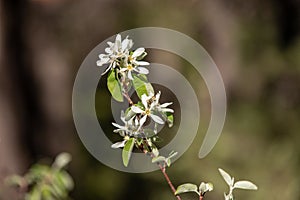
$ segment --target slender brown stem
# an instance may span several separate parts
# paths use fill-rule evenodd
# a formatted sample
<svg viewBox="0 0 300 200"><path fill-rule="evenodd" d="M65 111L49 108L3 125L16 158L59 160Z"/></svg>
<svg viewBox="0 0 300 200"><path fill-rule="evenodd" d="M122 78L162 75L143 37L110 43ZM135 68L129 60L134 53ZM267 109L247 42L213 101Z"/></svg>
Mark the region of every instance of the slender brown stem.
<svg viewBox="0 0 300 200"><path fill-rule="evenodd" d="M203 194L202 196L201 194L199 197L199 200L203 200L204 198Z"/></svg>
<svg viewBox="0 0 300 200"><path fill-rule="evenodd" d="M134 104L130 97L129 96L127 92L125 93L124 91L123 95L127 100L131 106L132 105Z"/></svg>
<svg viewBox="0 0 300 200"><path fill-rule="evenodd" d="M176 195L175 194L176 190L169 177L167 173L166 172L165 166L164 168L160 163L159 166L159 167L163 174L173 193L178 200L181 200L180 196Z"/></svg>

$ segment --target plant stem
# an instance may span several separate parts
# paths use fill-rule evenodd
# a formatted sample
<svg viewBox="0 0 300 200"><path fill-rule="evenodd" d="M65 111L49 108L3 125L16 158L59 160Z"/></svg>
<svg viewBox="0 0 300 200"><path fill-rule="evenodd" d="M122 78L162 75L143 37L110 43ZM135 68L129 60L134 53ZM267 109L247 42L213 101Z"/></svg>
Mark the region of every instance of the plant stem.
<svg viewBox="0 0 300 200"><path fill-rule="evenodd" d="M159 167L163 174L173 193L178 200L181 200L180 196L176 195L175 194L176 190L169 177L167 173L166 172L165 166L164 168L160 163L159 166Z"/></svg>
<svg viewBox="0 0 300 200"><path fill-rule="evenodd" d="M202 196L201 194L199 197L199 200L203 200L204 198L203 194Z"/></svg>

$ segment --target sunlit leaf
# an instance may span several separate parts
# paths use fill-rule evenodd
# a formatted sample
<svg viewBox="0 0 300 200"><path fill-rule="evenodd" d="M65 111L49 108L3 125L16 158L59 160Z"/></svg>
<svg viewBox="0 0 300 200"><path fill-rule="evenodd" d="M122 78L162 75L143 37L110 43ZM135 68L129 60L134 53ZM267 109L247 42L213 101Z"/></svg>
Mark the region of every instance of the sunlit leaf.
<svg viewBox="0 0 300 200"><path fill-rule="evenodd" d="M127 167L132 154L133 146L134 148L135 138L130 138L126 143L123 149L122 153L122 157L124 166L126 166Z"/></svg>
<svg viewBox="0 0 300 200"><path fill-rule="evenodd" d="M177 187L175 194L176 195L188 192L194 192L198 194L200 193L196 190L198 189L197 185L189 183L184 183L186 184L183 184Z"/></svg>
<svg viewBox="0 0 300 200"><path fill-rule="evenodd" d="M223 178L229 186L232 184L232 179L230 175L222 169L220 168L219 167L219 171Z"/></svg>
<svg viewBox="0 0 300 200"><path fill-rule="evenodd" d="M170 158L166 158L166 161L165 161L168 167L172 166L171 165L171 159Z"/></svg>
<svg viewBox="0 0 300 200"><path fill-rule="evenodd" d="M257 190L258 188L256 185L249 181L238 181L234 184L234 188L244 189L251 190Z"/></svg>
<svg viewBox="0 0 300 200"><path fill-rule="evenodd" d="M122 91L119 81L118 82L117 77L116 70L111 70L109 73L107 80L107 86L112 96L116 101L123 102L123 98Z"/></svg>
<svg viewBox="0 0 300 200"><path fill-rule="evenodd" d="M160 156L152 158L152 163L165 162L165 159L167 159L163 156Z"/></svg>
<svg viewBox="0 0 300 200"><path fill-rule="evenodd" d="M53 164L53 166L58 168L60 169L66 166L72 159L71 155L69 153L63 152L64 153L60 153L56 158Z"/></svg>
<svg viewBox="0 0 300 200"><path fill-rule="evenodd" d="M169 127L172 127L174 122L174 118L173 114L169 113L167 113L167 122Z"/></svg>
<svg viewBox="0 0 300 200"><path fill-rule="evenodd" d="M200 183L199 189L200 193L204 194L205 193L213 190L213 184L211 183L207 183L201 182L201 185Z"/></svg>
<svg viewBox="0 0 300 200"><path fill-rule="evenodd" d="M143 94L149 95L150 93L154 94L154 90L151 84L152 83L149 83L145 75L140 74L138 75L134 75L133 78L133 85L137 94L139 97L140 99Z"/></svg>

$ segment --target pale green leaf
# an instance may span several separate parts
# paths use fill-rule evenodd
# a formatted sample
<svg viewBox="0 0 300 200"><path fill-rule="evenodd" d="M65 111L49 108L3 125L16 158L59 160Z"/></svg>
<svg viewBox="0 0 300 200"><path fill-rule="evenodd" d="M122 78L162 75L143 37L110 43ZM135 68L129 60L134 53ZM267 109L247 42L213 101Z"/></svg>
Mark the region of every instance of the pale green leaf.
<svg viewBox="0 0 300 200"><path fill-rule="evenodd" d="M256 185L249 181L238 181L234 184L234 188L244 189L251 190L257 190L258 188Z"/></svg>
<svg viewBox="0 0 300 200"><path fill-rule="evenodd" d="M163 156L160 156L152 158L152 163L165 162L165 159L167 159Z"/></svg>
<svg viewBox="0 0 300 200"><path fill-rule="evenodd" d="M211 183L207 183L201 182L201 185L200 183L199 189L200 193L204 194L205 193L213 190L213 184Z"/></svg>
<svg viewBox="0 0 300 200"><path fill-rule="evenodd" d="M219 171L226 183L230 186L232 185L232 179L230 175L222 169L220 168L219 167Z"/></svg>
<svg viewBox="0 0 300 200"><path fill-rule="evenodd" d="M155 147L152 148L152 152L154 156L154 157L158 157L159 155L159 150Z"/></svg>
<svg viewBox="0 0 300 200"><path fill-rule="evenodd" d="M135 140L135 138L130 138L126 143L123 149L122 154L123 163L125 167L127 167L130 159L131 157L132 151L134 146Z"/></svg>
<svg viewBox="0 0 300 200"><path fill-rule="evenodd" d="M143 94L149 95L150 93L154 94L154 90L151 84L152 83L149 83L145 75L140 74L138 75L134 75L133 78L133 85L137 94L139 97L140 99Z"/></svg>
<svg viewBox="0 0 300 200"><path fill-rule="evenodd" d="M175 194L176 195L188 192L194 192L198 194L199 196L199 192L196 190L198 189L197 185L189 183L184 183L186 184L183 184L177 187Z"/></svg>
<svg viewBox="0 0 300 200"><path fill-rule="evenodd" d="M68 153L67 153L63 152L65 153L60 153L56 158L53 164L53 166L59 169L60 169L66 166L72 159L71 155Z"/></svg>
<svg viewBox="0 0 300 200"><path fill-rule="evenodd" d="M110 70L107 80L107 86L112 96L116 101L123 102L123 98L121 86L117 78L116 70L112 70L111 72Z"/></svg>
<svg viewBox="0 0 300 200"><path fill-rule="evenodd" d="M174 121L174 117L173 114L169 113L167 113L167 121L169 128L173 126Z"/></svg>
<svg viewBox="0 0 300 200"><path fill-rule="evenodd" d="M171 165L171 159L170 158L166 158L166 161L165 161L168 167L172 166Z"/></svg>

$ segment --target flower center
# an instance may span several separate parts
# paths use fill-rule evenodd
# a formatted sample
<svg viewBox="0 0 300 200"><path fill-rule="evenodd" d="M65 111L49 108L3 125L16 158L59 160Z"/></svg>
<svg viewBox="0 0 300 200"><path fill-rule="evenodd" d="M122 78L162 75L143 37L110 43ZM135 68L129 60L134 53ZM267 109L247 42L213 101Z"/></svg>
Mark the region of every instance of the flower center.
<svg viewBox="0 0 300 200"><path fill-rule="evenodd" d="M151 113L149 109L146 109L145 112L146 115L149 115Z"/></svg>
<svg viewBox="0 0 300 200"><path fill-rule="evenodd" d="M134 69L133 68L133 67L130 63L128 66L127 64L127 69L130 70Z"/></svg>

